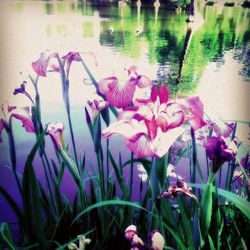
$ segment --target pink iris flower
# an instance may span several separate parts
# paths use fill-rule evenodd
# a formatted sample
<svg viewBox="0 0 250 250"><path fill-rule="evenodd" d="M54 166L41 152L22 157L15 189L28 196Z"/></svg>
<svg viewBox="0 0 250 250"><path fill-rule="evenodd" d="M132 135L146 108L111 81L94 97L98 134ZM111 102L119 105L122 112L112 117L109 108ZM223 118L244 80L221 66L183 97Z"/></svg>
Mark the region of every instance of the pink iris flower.
<svg viewBox="0 0 250 250"><path fill-rule="evenodd" d="M53 71L60 72L60 67L66 65L66 74L67 78L68 78L71 65L73 61L77 61L77 62L81 61L81 58L79 53L77 52L69 52L64 56L62 58L63 60L62 65L59 65L59 62L60 58L58 53L54 53L42 52L39 59L36 61L32 62L32 66L35 72L40 76L46 77L48 71ZM50 61L53 59L57 59L56 64L55 64Z"/></svg>
<svg viewBox="0 0 250 250"><path fill-rule="evenodd" d="M125 237L130 243L131 250L138 250L143 249L144 245L144 243L140 237L138 235L137 229L135 225L130 225L125 231Z"/></svg>
<svg viewBox="0 0 250 250"><path fill-rule="evenodd" d="M221 166L222 166L224 162L229 161L230 161L236 156L237 152L237 144L235 141L227 142L224 137L216 137L212 136L214 137L208 137L204 142L204 147L205 147L208 158L213 162L212 166L212 170L215 174Z"/></svg>
<svg viewBox="0 0 250 250"><path fill-rule="evenodd" d="M30 133L34 133L34 126L30 115L29 108L30 107L18 108L15 106L10 106L6 101L5 103L1 105L0 112L0 142L2 142L1 133L4 128L8 130L11 122L12 118L13 117L18 120L20 120L22 124L26 131Z"/></svg>
<svg viewBox="0 0 250 250"><path fill-rule="evenodd" d="M109 103L107 101L94 99L95 100L88 100L87 102L92 111L93 117L97 117L95 116L102 110L108 107Z"/></svg>
<svg viewBox="0 0 250 250"><path fill-rule="evenodd" d="M152 82L149 78L145 76L138 73L137 67L133 65L129 69L125 69L128 73L128 78L124 81L123 79L119 79L115 76L108 77L101 80L100 80L98 88L99 92L105 96L108 102L112 105L117 108L123 108L127 106L132 102L135 91L137 85L139 88L143 88L151 86Z"/></svg>
<svg viewBox="0 0 250 250"><path fill-rule="evenodd" d="M57 122L53 123L49 123L48 125L47 134L50 135L51 138L53 143L56 150L60 150L64 148L63 132L64 128L64 124L60 122Z"/></svg>
<svg viewBox="0 0 250 250"><path fill-rule="evenodd" d="M58 59L59 57L58 53L53 53L43 52L40 54L40 58L36 61L32 62L32 66L34 71L36 72L38 76L46 77L47 75L47 71L50 70L55 71L59 71L59 66L57 66L53 64L51 64L50 60L54 58ZM49 66L50 68L50 69L48 68Z"/></svg>
<svg viewBox="0 0 250 250"><path fill-rule="evenodd" d="M68 52L64 57L63 55L63 59L65 59L66 65L66 73L68 78L69 74L69 73L71 65L73 61L77 61L77 62L81 61L81 57L79 53L77 52Z"/></svg>
<svg viewBox="0 0 250 250"><path fill-rule="evenodd" d="M119 134L125 137L127 147L139 157L150 157L154 156L161 157L166 153L175 141L184 131L184 130L181 126L184 120L184 112L176 105L172 101L168 101L168 91L165 85L159 89L155 86L153 86L151 94L151 98L146 100L137 100L137 106L133 107L129 107L119 114L118 121L112 124L102 132L104 137L109 137L114 134Z"/></svg>
<svg viewBox="0 0 250 250"><path fill-rule="evenodd" d="M125 231L125 238L129 241L130 245L130 250L144 250L148 249L155 250L163 250L165 242L163 236L156 230L152 231L149 236L149 242L148 244L143 242L143 241L138 235L137 229L135 225L130 225Z"/></svg>
<svg viewBox="0 0 250 250"><path fill-rule="evenodd" d="M200 129L201 128L207 124L207 123L204 119L204 108L203 104L198 96L193 96L195 97L190 97L180 101L178 101L179 105L182 107L185 112L185 118L190 124L194 130Z"/></svg>

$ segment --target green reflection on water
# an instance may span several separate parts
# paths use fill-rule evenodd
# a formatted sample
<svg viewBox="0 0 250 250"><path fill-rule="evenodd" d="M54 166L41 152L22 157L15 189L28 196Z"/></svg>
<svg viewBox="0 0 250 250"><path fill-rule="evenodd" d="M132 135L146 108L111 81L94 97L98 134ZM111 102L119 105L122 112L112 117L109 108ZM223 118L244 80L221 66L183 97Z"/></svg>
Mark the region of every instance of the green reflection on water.
<svg viewBox="0 0 250 250"><path fill-rule="evenodd" d="M154 8L148 9L142 7L138 20L138 10L128 7L119 10L119 16L111 15L111 22L102 22L102 30L100 34L100 41L102 45L112 46L123 54L135 58L140 58L146 43L148 50L148 59L151 64L158 63L159 65L158 77L160 81L168 81L173 92L183 93L187 94L195 89L206 66L210 61L215 61L219 64L223 62L224 53L229 50L233 50L238 53L238 49L244 50L249 49L249 11L239 6L232 8L223 8L221 14L216 7L204 6L198 9L204 19L204 24L197 30L189 30L186 21L187 17L185 13L181 13L169 12L160 8L157 13ZM143 27L142 34L136 35L136 31L139 27ZM245 77L249 79L249 70L245 72ZM109 32L109 26L112 26L114 32Z"/></svg>
<svg viewBox="0 0 250 250"><path fill-rule="evenodd" d="M218 66L223 64L225 51L233 50L235 58L244 64L241 74L250 81L249 58L250 48L249 44L250 39L249 10L238 6L231 8L227 7L219 8L218 4L213 6L198 5L199 12L204 21L203 25L197 29L191 28L191 30L186 22L187 16L185 12L178 12L168 11L161 6L158 8L153 7L147 8L140 4L129 6L118 7L118 5L102 6L92 6L83 1L54 1L44 3L43 8L47 15L71 13L80 14L84 16L96 16L101 18L100 25L99 41L101 46L107 46L118 52L122 55L138 60L145 57L149 64L158 64L157 81L168 83L172 93L190 94L190 92L194 91L205 69L209 62L213 61L217 62ZM94 23L83 19L82 24L82 36L86 38L94 37L95 29ZM67 28L62 24L56 25L56 31L63 36L67 36ZM51 36L51 28L49 25L46 31L48 36ZM23 9L19 3L18 12Z"/></svg>

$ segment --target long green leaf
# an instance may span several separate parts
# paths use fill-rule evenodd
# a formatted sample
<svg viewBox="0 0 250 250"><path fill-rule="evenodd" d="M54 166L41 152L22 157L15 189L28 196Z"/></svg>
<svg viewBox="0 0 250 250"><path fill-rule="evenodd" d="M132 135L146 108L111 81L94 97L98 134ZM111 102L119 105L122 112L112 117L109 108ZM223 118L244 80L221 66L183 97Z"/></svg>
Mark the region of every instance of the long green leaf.
<svg viewBox="0 0 250 250"><path fill-rule="evenodd" d="M210 226L212 213L212 205L213 201L212 196L212 185L213 184L209 183L205 186L200 205L200 224L201 234L204 242L206 237Z"/></svg>
<svg viewBox="0 0 250 250"><path fill-rule="evenodd" d="M88 207L78 214L74 219L71 225L72 225L81 217L85 214L89 212L94 209L105 206L128 206L132 207L146 211L150 214L153 215L150 211L146 209L134 202L125 201L121 200L109 200L107 201L102 201L92 205Z"/></svg>
<svg viewBox="0 0 250 250"><path fill-rule="evenodd" d="M21 210L15 201L4 188L0 186L0 194L2 194L2 195L6 200L9 204L15 213L18 218L20 222L20 224L23 224L24 220L24 216Z"/></svg>
<svg viewBox="0 0 250 250"><path fill-rule="evenodd" d="M4 223L2 223L1 226L0 230L2 237L7 244L10 250L14 250L16 249L13 242L10 232L8 224Z"/></svg>
<svg viewBox="0 0 250 250"><path fill-rule="evenodd" d="M209 242L210 248L212 250L216 250L215 246L214 245L213 241L210 235L208 235Z"/></svg>
<svg viewBox="0 0 250 250"><path fill-rule="evenodd" d="M108 152L110 159L111 163L114 169L118 182L123 193L126 198L128 197L129 193L128 189L120 172L119 171L118 167L113 158L110 152L110 151Z"/></svg>
<svg viewBox="0 0 250 250"><path fill-rule="evenodd" d="M45 134L48 127L46 127L39 137L36 143L32 149L29 155L28 155L24 170L23 177L23 203L25 219L27 232L30 242L28 243L34 243L39 242L40 249L44 247L44 243L46 238L45 235L44 226L42 220L42 210L40 198L40 192L38 182L36 178L32 163L36 153L44 139Z"/></svg>
<svg viewBox="0 0 250 250"><path fill-rule="evenodd" d="M183 198L181 202L180 201L180 205L179 208L180 206L181 219L184 231L186 236L186 241L187 239L188 245L190 250L193 249L194 249L193 239L192 234L191 223L190 225L191 219L190 221L186 214L183 203L184 202Z"/></svg>
<svg viewBox="0 0 250 250"><path fill-rule="evenodd" d="M226 190L225 190L218 188L218 193L221 197L222 196L229 201L230 201L245 215L250 221L250 202L247 201L241 197L233 193ZM203 184L196 184L188 183L189 186L197 188L204 189L205 187L205 185ZM212 187L212 192L216 192L215 187Z"/></svg>

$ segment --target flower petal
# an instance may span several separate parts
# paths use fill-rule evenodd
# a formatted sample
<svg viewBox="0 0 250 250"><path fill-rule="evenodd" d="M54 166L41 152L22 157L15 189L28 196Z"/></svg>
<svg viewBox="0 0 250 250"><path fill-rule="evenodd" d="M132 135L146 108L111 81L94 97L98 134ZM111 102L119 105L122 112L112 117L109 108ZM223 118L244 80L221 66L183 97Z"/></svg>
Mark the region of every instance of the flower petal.
<svg viewBox="0 0 250 250"><path fill-rule="evenodd" d="M2 142L2 138L1 135L2 131L4 128L4 123L3 119L0 119L0 144Z"/></svg>
<svg viewBox="0 0 250 250"><path fill-rule="evenodd" d="M107 101L112 105L118 108L123 108L130 104L133 98L135 91L135 82L134 80L128 81L124 84L119 83L117 78L115 77L110 77L104 79L100 81L99 86L99 91L106 96Z"/></svg>
<svg viewBox="0 0 250 250"><path fill-rule="evenodd" d="M34 133L35 129L34 130L34 125L31 119L30 118L18 113L13 113L12 116L17 119L21 121L23 126L27 132L32 133Z"/></svg>
<svg viewBox="0 0 250 250"><path fill-rule="evenodd" d="M213 127L215 134L216 132L217 137L223 136L225 138L229 137L231 134L233 130L234 126L234 124L232 123L228 124L230 123L225 123L219 124L215 123L214 125L213 123Z"/></svg>
<svg viewBox="0 0 250 250"><path fill-rule="evenodd" d="M140 76L138 76L137 82L137 86L140 88L144 88L148 87L152 85L152 80L146 76L142 75Z"/></svg>
<svg viewBox="0 0 250 250"><path fill-rule="evenodd" d="M164 133L165 132L162 132L160 128L158 128L157 135L154 140L150 143L150 147L156 156L161 157L168 152L169 149L179 136L183 133L184 133L184 129L180 127L172 129L171 129Z"/></svg>
<svg viewBox="0 0 250 250"><path fill-rule="evenodd" d="M137 134L144 133L146 134L147 132L144 122L138 122L138 121L134 119L130 120L132 121L122 120L115 122L101 132L104 137L109 137L114 134L118 134L124 136L125 138L130 140L130 139L134 138Z"/></svg>
<svg viewBox="0 0 250 250"><path fill-rule="evenodd" d="M57 122L53 123L49 123L48 125L47 134L50 135L51 138L54 145L56 149L63 149L64 145L63 140L63 136L64 124L61 122Z"/></svg>
<svg viewBox="0 0 250 250"><path fill-rule="evenodd" d="M143 134L141 134L143 133L139 134L137 139L136 141L133 137L134 140L128 140L127 138L126 143L127 147L133 152L134 152L137 157L139 158L148 157L152 157L154 156L154 152L151 150L150 146L150 142L148 138Z"/></svg>
<svg viewBox="0 0 250 250"><path fill-rule="evenodd" d="M191 116L189 117L189 121L194 130L196 130L206 125L206 123L203 117L204 112L203 111L204 109L203 104L200 99L199 97L195 96L196 97L191 97L186 99L184 103L191 113Z"/></svg>
<svg viewBox="0 0 250 250"><path fill-rule="evenodd" d="M153 231L151 234L151 248L149 249L154 250L162 250L164 246L165 241L164 240L163 236L157 231Z"/></svg>
<svg viewBox="0 0 250 250"><path fill-rule="evenodd" d="M152 88L151 95L151 100L152 102L156 102L158 94L158 88L155 84Z"/></svg>
<svg viewBox="0 0 250 250"><path fill-rule="evenodd" d="M184 115L183 111L180 111L176 112L174 115L173 114L169 120L168 129L170 129L178 127L184 122Z"/></svg>
<svg viewBox="0 0 250 250"><path fill-rule="evenodd" d="M40 58L36 61L32 62L32 66L34 71L40 76L46 77L47 70L49 63L50 59L58 57L58 53L56 53L48 54L47 52L43 52L40 54Z"/></svg>
<svg viewBox="0 0 250 250"><path fill-rule="evenodd" d="M79 53L77 52L68 52L64 57L63 55L63 59L67 60L66 61L66 73L68 78L69 74L69 73L71 65L73 61L77 61L77 62L81 61L81 57Z"/></svg>
<svg viewBox="0 0 250 250"><path fill-rule="evenodd" d="M118 84L118 78L114 76L110 76L112 77L108 77L101 80L100 81L98 84L98 89L101 94L106 95L110 90L112 85L114 84Z"/></svg>
<svg viewBox="0 0 250 250"><path fill-rule="evenodd" d="M210 137L206 139L205 138L203 145L205 147L206 153L210 160L214 159L217 156L215 155L219 155L221 150L221 143L219 139L220 138L214 137Z"/></svg>
<svg viewBox="0 0 250 250"><path fill-rule="evenodd" d="M161 103L166 103L168 101L168 97L169 95L168 90L166 85L163 85L159 90L159 95L160 103L163 104Z"/></svg>

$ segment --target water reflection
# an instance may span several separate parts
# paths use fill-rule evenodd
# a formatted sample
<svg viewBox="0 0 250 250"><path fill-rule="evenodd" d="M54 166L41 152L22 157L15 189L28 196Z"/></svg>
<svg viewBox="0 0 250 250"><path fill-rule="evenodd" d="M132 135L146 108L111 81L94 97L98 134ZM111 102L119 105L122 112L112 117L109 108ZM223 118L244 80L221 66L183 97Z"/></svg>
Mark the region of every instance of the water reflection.
<svg viewBox="0 0 250 250"><path fill-rule="evenodd" d="M207 5L205 1L196 1L194 6L195 22L186 23L187 14L178 8L177 12L169 11L157 0L151 3L151 7L146 7L138 0L132 5L122 3L108 6L91 6L85 1L58 1L54 0L47 2L29 2L25 1L11 4L11 13L23 27L22 34L11 26L11 32L15 32L18 38L22 37L23 43L27 43L24 37L31 41L36 41L31 37L39 37L40 44L32 45L29 52L20 44L19 54L25 53L26 64L18 61L22 68L16 66L17 71L29 70L26 67L40 51L47 49L54 50L60 50L64 53L68 50L78 50L82 51L91 50L95 52L101 66L95 71L97 78L105 75L97 71L112 72L114 65L109 64L111 70L107 69L107 60L114 61L119 58L119 67L129 62L141 64L148 69L151 65L150 77L159 81L168 83L172 93L187 95L196 89L207 65L212 62L216 62L218 68L222 67L225 62L224 54L228 51L233 51L233 58L243 65L238 73L250 81L249 58L249 41L250 37L249 24L249 10L236 4L233 8L225 7L221 1L211 6Z"/></svg>
<svg viewBox="0 0 250 250"><path fill-rule="evenodd" d="M185 23L186 15L183 13L176 13L168 12L158 6L153 9L144 8L137 4L137 18L135 18L133 9L126 6L120 10L121 16L117 17L112 16L111 22L113 26L116 26L116 32L112 33L112 39L105 35L106 27L106 23L101 22L102 30L100 37L101 45L110 46L119 51L135 58L140 56L140 51L139 47L145 46L145 40L149 51L148 59L152 63L158 63L161 69L166 69L161 80L167 81L172 83L173 92L187 92L195 89L205 67L209 62L214 61L218 62L218 65L223 63L223 57L225 52L232 49L237 50L247 49L248 42L245 38L249 28L249 20L247 16L248 11L239 6L232 8L228 8L215 5L214 7L203 5L195 6L196 18L195 23ZM144 28L139 37L134 36L134 31L137 27L139 22ZM121 39L119 30L122 31L123 39ZM249 74L245 74L245 77L249 78ZM122 24L119 27L119 18ZM176 83L182 83L177 87ZM99 14L102 15L102 10Z"/></svg>

